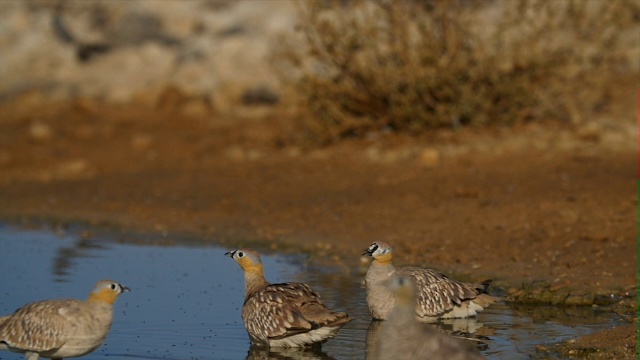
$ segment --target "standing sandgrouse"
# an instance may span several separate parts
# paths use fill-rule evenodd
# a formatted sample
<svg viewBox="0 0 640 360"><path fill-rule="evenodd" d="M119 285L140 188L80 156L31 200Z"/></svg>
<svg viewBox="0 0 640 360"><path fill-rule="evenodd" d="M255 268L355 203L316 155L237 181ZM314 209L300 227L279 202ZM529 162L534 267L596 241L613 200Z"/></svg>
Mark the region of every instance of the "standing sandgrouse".
<svg viewBox="0 0 640 360"><path fill-rule="evenodd" d="M477 312L482 310L499 299L488 294L486 290L492 280L474 284L464 283L449 278L445 275L434 270L415 267L405 267L395 268L392 263L393 252L391 246L387 242L379 241L371 244L366 250L363 255L373 256L373 260L370 266L365 279L366 287L366 298L368 306L373 318L383 320L387 318L394 304L394 295L385 284L389 279L396 275L404 275L413 278L416 283L417 291L415 313L419 320L427 322L435 321L439 318L463 318L475 316Z"/></svg>
<svg viewBox="0 0 640 360"><path fill-rule="evenodd" d="M388 319L382 324L375 354L378 359L412 360L417 359L444 360L479 360L483 358L475 347L471 344L440 331L428 324L419 322L415 317L414 306L416 299L416 288L414 278L401 275L390 278L386 284L394 296L395 302Z"/></svg>
<svg viewBox="0 0 640 360"><path fill-rule="evenodd" d="M265 279L263 265L259 254L255 251L247 249L241 249L228 252L224 254L235 260L244 271L245 281L245 298L242 310L242 318L252 343L262 345L274 347L297 347L324 341L335 335L340 328L351 320L347 313L330 310L322 303L318 294L311 289L308 285L300 283L289 283L271 284Z"/></svg>
<svg viewBox="0 0 640 360"><path fill-rule="evenodd" d="M40 357L56 359L83 356L97 349L103 342L107 336L111 326L113 317L113 305L120 294L130 289L111 280L103 280L98 282L86 301L69 299L39 301L23 306L11 315L0 318L0 349L20 353L24 353L27 360L36 360Z"/></svg>

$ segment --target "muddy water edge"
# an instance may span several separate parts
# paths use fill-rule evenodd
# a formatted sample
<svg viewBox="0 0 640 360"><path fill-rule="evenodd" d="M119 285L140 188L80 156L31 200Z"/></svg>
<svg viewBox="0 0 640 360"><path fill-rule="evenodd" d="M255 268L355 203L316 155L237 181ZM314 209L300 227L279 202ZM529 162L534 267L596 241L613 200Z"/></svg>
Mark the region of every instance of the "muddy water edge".
<svg viewBox="0 0 640 360"><path fill-rule="evenodd" d="M83 287L102 277L111 277L136 290L121 299L112 333L104 346L91 357L129 358L192 358L225 359L265 357L270 358L285 358L293 354L279 353L264 354L264 349L250 347L239 316L243 293L242 275L236 264L222 255L228 247L186 236L158 235L101 229L80 225L49 227L39 225L29 227L1 224L0 231L3 247L1 272L14 274L8 284L12 291L3 292L0 310L6 314L26 302L42 299L45 294L83 298L87 290ZM604 307L573 307L537 306L505 303L491 307L476 319L438 324L443 330L455 332L477 343L479 349L488 359L533 358L591 358L597 351L556 344L629 323L630 315ZM362 263L350 268L324 265L309 259L305 254L292 251L278 252L268 249L259 249L263 252L267 275L272 282L297 281L310 283L331 306L348 312L356 319L322 347L294 354L309 359L364 359L371 354L379 324L370 321L361 284L367 264ZM18 355L0 353L0 359L20 359ZM246 247L246 241L236 240Z"/></svg>

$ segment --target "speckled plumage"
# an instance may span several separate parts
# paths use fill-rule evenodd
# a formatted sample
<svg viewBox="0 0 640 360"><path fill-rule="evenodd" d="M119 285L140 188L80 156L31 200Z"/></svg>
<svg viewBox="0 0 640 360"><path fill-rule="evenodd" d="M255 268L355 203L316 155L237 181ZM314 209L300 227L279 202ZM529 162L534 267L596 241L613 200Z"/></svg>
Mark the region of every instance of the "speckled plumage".
<svg viewBox="0 0 640 360"><path fill-rule="evenodd" d="M324 341L333 336L340 328L351 320L346 313L333 311L325 306L320 300L320 296L307 285L300 283L291 283L271 284L265 279L261 259L257 252L247 249L242 249L225 253L238 262L244 271L245 277L245 299L242 310L242 318L252 343L275 347L296 347Z"/></svg>
<svg viewBox="0 0 640 360"><path fill-rule="evenodd" d="M460 282L434 270L415 267L405 267L395 268L392 263L392 248L387 242L375 242L363 253L372 256L373 260L368 271L365 279L367 294L367 303L372 316L376 319L383 320L387 318L394 304L394 296L385 283L397 275L409 276L416 282L417 292L415 314L419 320L428 322L437 320L439 318L462 318L474 316L485 307L499 299L488 294L486 290L491 281L472 284Z"/></svg>
<svg viewBox="0 0 640 360"><path fill-rule="evenodd" d="M36 302L23 306L11 315L0 318L0 349L21 353L25 353L27 360L35 360L41 357L58 359L81 356L90 353L100 346L108 334L113 318L113 304L120 293L129 289L111 280L103 280L98 283L86 301L72 299L50 300Z"/></svg>
<svg viewBox="0 0 640 360"><path fill-rule="evenodd" d="M413 277L401 275L393 277L387 281L387 286L395 298L394 306L387 321L382 324L372 358L383 360L389 359L402 360L424 359L437 360L479 360L483 358L472 344L466 342L439 331L430 325L419 322L416 318L414 312L414 306L416 298L416 285Z"/></svg>

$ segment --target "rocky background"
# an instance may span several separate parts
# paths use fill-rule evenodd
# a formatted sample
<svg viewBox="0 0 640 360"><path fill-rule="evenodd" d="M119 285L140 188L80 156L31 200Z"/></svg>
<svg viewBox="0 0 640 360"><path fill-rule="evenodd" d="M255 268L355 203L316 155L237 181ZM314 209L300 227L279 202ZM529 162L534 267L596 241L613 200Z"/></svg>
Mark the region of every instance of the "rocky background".
<svg viewBox="0 0 640 360"><path fill-rule="evenodd" d="M162 102L177 102L186 113L201 115L214 110L225 111L234 103L273 103L278 101L277 80L269 69L268 51L278 35L293 30L296 17L294 1L235 1L213 0L163 1L117 1L103 0L87 1L5 0L0 2L0 46L3 50L0 60L0 101L25 96L31 98L62 99L87 97L109 103L137 102L148 105L157 105Z"/></svg>

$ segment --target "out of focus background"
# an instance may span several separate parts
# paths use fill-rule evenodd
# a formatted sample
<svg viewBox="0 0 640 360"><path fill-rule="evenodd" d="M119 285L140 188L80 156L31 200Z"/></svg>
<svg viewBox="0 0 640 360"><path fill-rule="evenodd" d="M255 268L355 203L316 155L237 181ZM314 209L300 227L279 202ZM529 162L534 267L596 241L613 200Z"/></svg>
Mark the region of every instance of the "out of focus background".
<svg viewBox="0 0 640 360"><path fill-rule="evenodd" d="M419 133L436 128L498 125L542 121L582 123L618 110L620 92L629 96L637 85L640 68L640 5L635 0L550 1L528 0L500 1L236 1L214 0L164 1L104 1L10 0L0 2L2 56L0 60L0 99L5 102L27 97L33 101L51 101L86 98L108 103L132 103L143 106L177 107L187 115L206 116L235 112L240 106L285 104L289 109L295 107L301 116L288 120L304 129L305 142L324 143L381 132Z"/></svg>
<svg viewBox="0 0 640 360"><path fill-rule="evenodd" d="M277 82L267 58L278 33L293 33L297 19L295 2L280 1L65 1L3 1L0 5L2 20L2 99L6 101L30 93L37 93L48 101L86 97L109 103L137 103L141 105L156 105L160 100L159 96L173 91L184 96L197 98L203 103L192 106L195 114L210 110L215 106L216 110L226 109L247 93L265 91L273 98L271 102L278 101Z"/></svg>
<svg viewBox="0 0 640 360"><path fill-rule="evenodd" d="M295 274L299 266L315 269L297 280L331 288L325 292L354 314L363 314L328 353L350 355L353 342L361 345L369 324L359 285L367 265L359 256L376 239L392 243L396 264L431 267L468 282L494 278L490 291L511 301L485 319L494 337L482 354L495 359L512 358L514 347L525 357L637 359L638 229L636 219L638 200L638 91L640 83L640 0L335 0L300 1L264 0L0 0L0 237L22 239L23 227L47 225L55 235L72 234L54 260L68 265L65 281L80 273L74 259L101 247L103 237L156 252L157 243L167 247L167 260L176 245L237 247L252 246L267 256L303 255L295 265L283 260L283 274ZM235 358L247 352L243 328L234 328L237 342L227 343ZM12 250L26 265L34 257L17 245ZM125 269L133 281L162 281L135 277L138 271ZM524 318L536 326L517 328ZM218 324L221 335L229 330L226 322ZM112 234L96 238L101 230Z"/></svg>

